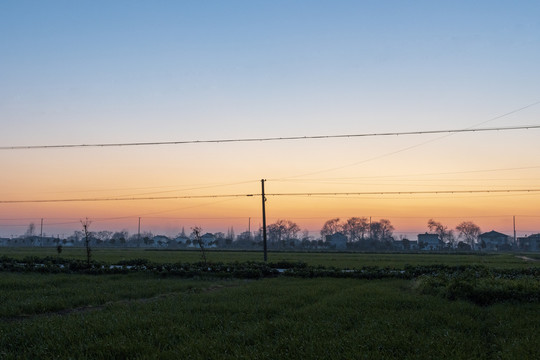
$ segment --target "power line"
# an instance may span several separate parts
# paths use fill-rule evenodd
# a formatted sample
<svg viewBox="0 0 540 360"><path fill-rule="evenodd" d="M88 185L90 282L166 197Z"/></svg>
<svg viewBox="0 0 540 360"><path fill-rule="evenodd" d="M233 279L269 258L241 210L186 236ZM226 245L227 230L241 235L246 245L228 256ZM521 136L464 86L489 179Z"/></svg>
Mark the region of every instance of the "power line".
<svg viewBox="0 0 540 360"><path fill-rule="evenodd" d="M282 193L266 193L265 196L281 197L282 196L351 196L374 195L408 195L431 194L441 195L446 194L465 194L488 193L532 193L540 192L540 189L475 189L471 190L437 190L415 191L381 191L359 192L304 192ZM163 200L192 199L215 198L235 198L260 196L260 194L216 194L212 195L195 195L173 196L145 197L119 197L95 198L50 199L20 200L0 200L0 204L21 203L48 203L71 202L90 202L113 201L140 201Z"/></svg>
<svg viewBox="0 0 540 360"><path fill-rule="evenodd" d="M143 197L115 197L93 198L82 198L60 199L49 199L27 200L0 200L0 204L17 203L48 203L71 202L90 202L113 201L126 201L149 200L163 200L186 199L220 198L247 197L252 197L260 194L233 194L225 195L217 194L215 195L196 195L174 196Z"/></svg>
<svg viewBox="0 0 540 360"><path fill-rule="evenodd" d="M540 192L540 189L483 189L481 190L448 190L404 191L382 191L360 192L329 192L295 193L275 193L265 194L268 196L347 196L370 195L405 195L428 194L463 194L486 193L516 193Z"/></svg>
<svg viewBox="0 0 540 360"><path fill-rule="evenodd" d="M519 167L503 168L487 169L445 172L420 173L412 174L386 175L365 176L353 177L339 177L323 178L319 178L285 179L272 179L272 181L287 182L303 182L316 181L339 180L346 180L369 179L396 178L410 177L417 176L427 176L450 175L461 174L476 173L491 172L508 171L523 170L536 169L540 169L540 164L535 166Z"/></svg>
<svg viewBox="0 0 540 360"><path fill-rule="evenodd" d="M197 144L220 143L257 142L296 140L330 139L343 138L376 137L387 136L441 134L443 133L448 134L478 132L539 129L540 125L523 125L519 126L478 128L452 129L442 130L411 131L401 132L366 133L354 134L321 135L303 136L275 137L245 138L222 139L200 140L167 141L147 142L111 143L77 144L39 145L4 146L0 147L0 150L23 150L46 149L73 148L115 147L151 146L172 145Z"/></svg>
<svg viewBox="0 0 540 360"><path fill-rule="evenodd" d="M323 173L339 170L369 162L411 150L434 142L446 138L451 137L457 133L447 133L434 139L431 139L414 145L405 147L400 149L382 154L381 155L366 159L350 164L345 165L321 170L313 172L286 177L285 179L289 178L294 178L303 177ZM471 125L463 130L474 131L477 127L496 120L503 118L539 104L540 104L540 100L534 102L511 111L494 117L485 121Z"/></svg>

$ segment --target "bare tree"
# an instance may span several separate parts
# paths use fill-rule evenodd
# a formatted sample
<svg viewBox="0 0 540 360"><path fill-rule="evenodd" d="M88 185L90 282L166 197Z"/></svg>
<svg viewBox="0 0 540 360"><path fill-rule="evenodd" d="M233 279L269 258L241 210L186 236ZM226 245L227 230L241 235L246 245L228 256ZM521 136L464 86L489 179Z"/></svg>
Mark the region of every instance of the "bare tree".
<svg viewBox="0 0 540 360"><path fill-rule="evenodd" d="M349 219L343 226L343 231L349 238L351 242L357 241L364 238L365 234L369 228L369 224L367 218L363 217L361 218L357 217L353 217Z"/></svg>
<svg viewBox="0 0 540 360"><path fill-rule="evenodd" d="M438 234L441 241L445 243L448 242L453 243L454 239L454 234L452 229L448 229L448 227L443 225L439 222L435 221L432 219L430 219L427 224L429 231Z"/></svg>
<svg viewBox="0 0 540 360"><path fill-rule="evenodd" d="M198 243L201 250L203 259L205 266L207 266L207 261L206 254L203 242L200 235L202 231L202 229L203 228L195 226L197 227L192 228L193 234L195 239Z"/></svg>
<svg viewBox="0 0 540 360"><path fill-rule="evenodd" d="M327 235L331 235L341 231L343 230L343 226L344 225L340 224L340 219L338 218L334 218L325 222L320 232L322 239L324 240Z"/></svg>
<svg viewBox="0 0 540 360"><path fill-rule="evenodd" d="M394 230L395 229L394 227L388 219L380 219L379 222L381 226L381 236L383 240L391 238Z"/></svg>
<svg viewBox="0 0 540 360"><path fill-rule="evenodd" d="M109 242L113 233L110 231L102 230L104 231L93 232L94 237L95 237L99 244L100 243L105 243Z"/></svg>
<svg viewBox="0 0 540 360"><path fill-rule="evenodd" d="M284 229L284 232L286 240L292 239L296 239L297 237L298 232L301 230L299 226L294 222L290 220L278 220L278 224Z"/></svg>
<svg viewBox="0 0 540 360"><path fill-rule="evenodd" d="M88 229L91 223L91 222L87 217L84 221L82 220L80 221L83 227L83 231L85 244L87 257L87 266L90 267L91 256L90 239L90 233Z"/></svg>
<svg viewBox="0 0 540 360"><path fill-rule="evenodd" d="M394 227L388 219L379 219L381 220L372 223L370 228L371 230L371 238L374 240L381 241L391 239Z"/></svg>
<svg viewBox="0 0 540 360"><path fill-rule="evenodd" d="M382 237L381 234L382 232L380 223L376 221L375 221L371 223L370 230L370 239L373 240L379 241Z"/></svg>
<svg viewBox="0 0 540 360"><path fill-rule="evenodd" d="M279 245L283 241L294 239L296 239L299 231L300 233L300 227L292 221L279 219L273 224L267 226L267 228L270 240L274 243L277 242Z"/></svg>
<svg viewBox="0 0 540 360"><path fill-rule="evenodd" d="M35 232L35 225L34 223L30 223L26 231L25 236L26 237L30 237L34 236Z"/></svg>
<svg viewBox="0 0 540 360"><path fill-rule="evenodd" d="M470 245L474 250L474 245L477 239L481 232L480 227L470 221L464 221L457 226L456 229L459 233L459 237L464 239L464 241Z"/></svg>

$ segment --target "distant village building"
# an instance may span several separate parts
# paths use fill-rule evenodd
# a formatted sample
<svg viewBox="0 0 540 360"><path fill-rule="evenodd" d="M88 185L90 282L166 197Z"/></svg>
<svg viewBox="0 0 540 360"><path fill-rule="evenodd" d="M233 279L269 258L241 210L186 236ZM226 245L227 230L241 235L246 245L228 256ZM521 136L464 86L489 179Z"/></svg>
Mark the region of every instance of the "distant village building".
<svg viewBox="0 0 540 360"><path fill-rule="evenodd" d="M406 239L402 239L400 240L394 240L393 243L393 248L394 250L403 251L418 250L418 243L417 241L413 241Z"/></svg>
<svg viewBox="0 0 540 360"><path fill-rule="evenodd" d="M418 246L421 250L430 251L436 250L440 250L441 246L441 242L438 234L432 234L426 232L426 233L422 234L418 234Z"/></svg>
<svg viewBox="0 0 540 360"><path fill-rule="evenodd" d="M217 247L216 242L216 238L214 234L210 233L203 234L205 235L200 236L200 240L202 243L204 247ZM194 238L189 246L190 247L199 247L198 239Z"/></svg>
<svg viewBox="0 0 540 360"><path fill-rule="evenodd" d="M169 241L170 240L167 236L161 235L157 235L152 238L153 242L153 246L161 248L168 247Z"/></svg>
<svg viewBox="0 0 540 360"><path fill-rule="evenodd" d="M518 241L519 247L521 250L530 251L539 251L540 249L540 233L536 234L535 234L528 236L519 238Z"/></svg>
<svg viewBox="0 0 540 360"><path fill-rule="evenodd" d="M214 234L210 233L203 234L200 238L202 242L205 247L216 247L216 238Z"/></svg>
<svg viewBox="0 0 540 360"><path fill-rule="evenodd" d="M481 248L490 251L510 250L512 245L513 238L509 236L499 232L492 230L492 231L484 233L478 236L478 242Z"/></svg>
<svg viewBox="0 0 540 360"><path fill-rule="evenodd" d="M174 239L178 246L185 246L191 243L191 240L186 236L179 236Z"/></svg>
<svg viewBox="0 0 540 360"><path fill-rule="evenodd" d="M329 246L338 250L345 250L347 247L347 237L343 234L341 232L337 232L337 233L331 235L327 235L326 237L326 241Z"/></svg>

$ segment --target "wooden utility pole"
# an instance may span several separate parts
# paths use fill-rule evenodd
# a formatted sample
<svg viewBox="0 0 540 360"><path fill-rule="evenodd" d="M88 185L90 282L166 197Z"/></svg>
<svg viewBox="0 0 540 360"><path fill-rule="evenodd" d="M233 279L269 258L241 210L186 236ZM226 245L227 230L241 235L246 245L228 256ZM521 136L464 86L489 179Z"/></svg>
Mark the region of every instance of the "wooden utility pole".
<svg viewBox="0 0 540 360"><path fill-rule="evenodd" d="M514 238L514 245L515 247L517 243L516 232L516 227L515 216L513 216L513 222Z"/></svg>
<svg viewBox="0 0 540 360"><path fill-rule="evenodd" d="M138 234L137 247L140 247L140 238L141 240L140 233L140 223L141 219L139 216L138 221Z"/></svg>
<svg viewBox="0 0 540 360"><path fill-rule="evenodd" d="M41 222L40 237L40 246L44 246L42 245L43 243L43 218L41 218Z"/></svg>
<svg viewBox="0 0 540 360"><path fill-rule="evenodd" d="M265 204L266 200L265 195L264 184L266 180L265 179L261 179L262 193L261 191L262 201L262 208L263 228L263 240L264 258L265 263L267 260L267 238L266 219Z"/></svg>

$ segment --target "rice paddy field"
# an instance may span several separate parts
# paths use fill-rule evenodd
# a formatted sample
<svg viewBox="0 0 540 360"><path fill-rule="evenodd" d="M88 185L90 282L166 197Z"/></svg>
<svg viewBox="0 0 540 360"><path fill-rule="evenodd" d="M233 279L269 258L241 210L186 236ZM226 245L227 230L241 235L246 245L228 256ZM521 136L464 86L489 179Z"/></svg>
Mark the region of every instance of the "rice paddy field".
<svg viewBox="0 0 540 360"><path fill-rule="evenodd" d="M0 272L0 359L427 359L440 358L463 359L540 359L538 336L540 332L540 285L536 275L523 275L523 269L534 269L540 266L534 257L511 254L366 254L344 253L269 253L269 261L301 261L309 264L345 268L371 266L399 268L408 265L482 266L487 269L516 269L516 276L505 278L483 278L467 272L458 280L444 274L407 279L302 278L291 276L257 279L215 278L211 276L186 278L141 272L118 274L91 275L75 273ZM116 250L95 250L93 259L114 263L121 260L146 258L154 262L200 262L200 252ZM260 261L263 254L244 252L208 252L209 261L231 262ZM0 255L23 259L28 256L56 256L54 249L43 255L43 249L1 249ZM84 259L84 249L66 249L60 256ZM459 296L467 291L477 297Z"/></svg>

